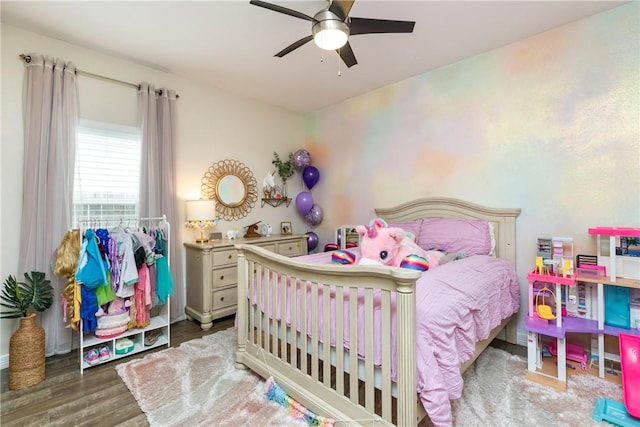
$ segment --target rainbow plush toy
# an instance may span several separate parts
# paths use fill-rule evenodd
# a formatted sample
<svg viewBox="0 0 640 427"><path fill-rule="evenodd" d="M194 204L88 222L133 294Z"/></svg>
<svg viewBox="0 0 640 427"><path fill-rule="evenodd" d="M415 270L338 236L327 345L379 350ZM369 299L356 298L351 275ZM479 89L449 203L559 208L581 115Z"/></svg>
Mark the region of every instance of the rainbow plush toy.
<svg viewBox="0 0 640 427"><path fill-rule="evenodd" d="M285 390L280 387L275 381L272 376L267 379L267 386L268 386L266 394L268 400L274 401L287 410L287 411L293 418L307 423L308 425L316 427L334 427L335 420L329 418L323 417L314 413L297 401L288 395Z"/></svg>
<svg viewBox="0 0 640 427"><path fill-rule="evenodd" d="M332 253L332 262L337 264L346 265L355 264L357 256L354 252L346 250L337 250Z"/></svg>
<svg viewBox="0 0 640 427"><path fill-rule="evenodd" d="M401 261L400 266L401 268L405 268L410 269L421 271L425 271L429 269L429 265L426 259L422 257L415 254L411 254L406 257Z"/></svg>

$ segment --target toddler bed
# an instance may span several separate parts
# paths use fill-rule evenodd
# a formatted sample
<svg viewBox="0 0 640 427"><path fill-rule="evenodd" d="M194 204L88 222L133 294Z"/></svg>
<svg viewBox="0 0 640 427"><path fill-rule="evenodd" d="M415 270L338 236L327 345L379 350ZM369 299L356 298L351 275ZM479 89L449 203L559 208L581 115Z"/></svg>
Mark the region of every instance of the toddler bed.
<svg viewBox="0 0 640 427"><path fill-rule="evenodd" d="M515 221L520 209L493 209L450 198L428 198L412 201L390 209L376 209L376 216L414 233L420 246L427 248L438 247L453 252L466 251L467 257L424 272L395 268L333 265L328 252L290 259L251 245L238 245L238 342L236 366L249 368L265 378L271 376L291 396L316 413L345 424L416 425L425 414L424 407L434 425L452 424L449 400L460 397L462 386L461 374L502 330L507 341L515 342L515 315L519 308L519 286L515 269Z"/></svg>

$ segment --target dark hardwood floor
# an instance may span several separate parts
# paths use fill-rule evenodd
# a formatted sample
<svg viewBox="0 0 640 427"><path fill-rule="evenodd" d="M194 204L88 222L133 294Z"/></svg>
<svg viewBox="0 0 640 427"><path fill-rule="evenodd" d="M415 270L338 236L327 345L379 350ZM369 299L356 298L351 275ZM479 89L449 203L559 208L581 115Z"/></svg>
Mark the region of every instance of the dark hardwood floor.
<svg viewBox="0 0 640 427"><path fill-rule="evenodd" d="M140 353L87 369L80 375L77 350L65 355L49 356L46 361L46 379L39 384L22 390L8 390L8 369L1 370L0 423L3 427L18 426L148 426L148 422L133 396L118 375L115 368L119 363L143 357L151 352L165 350L166 346ZM232 327L235 318L231 316L214 322L214 326L209 331L203 331L197 322L186 320L171 324L171 343L174 348L186 341Z"/></svg>
<svg viewBox="0 0 640 427"><path fill-rule="evenodd" d="M148 426L147 419L140 409L136 401L118 375L115 368L117 364L137 358L141 358L153 351L161 351L167 347L163 347L134 355L85 370L82 376L79 371L77 350L68 354L49 357L46 361L46 379L39 384L23 390L8 390L8 369L1 370L0 423L3 427L18 426L90 426L94 427L107 426ZM171 325L171 344L175 347L186 341L232 327L234 323L234 316L217 320L209 331L202 331L197 322L184 320ZM526 357L526 348L495 339L491 345L509 352Z"/></svg>

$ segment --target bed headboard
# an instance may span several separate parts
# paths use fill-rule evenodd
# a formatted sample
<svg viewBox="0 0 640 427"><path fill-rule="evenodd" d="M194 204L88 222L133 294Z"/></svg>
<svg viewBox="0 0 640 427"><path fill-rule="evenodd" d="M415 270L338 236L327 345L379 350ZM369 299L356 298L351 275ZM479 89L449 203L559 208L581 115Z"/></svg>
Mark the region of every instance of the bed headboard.
<svg viewBox="0 0 640 427"><path fill-rule="evenodd" d="M407 202L391 208L376 208L375 211L377 216L388 221L409 221L422 218L454 218L487 220L493 224L496 242L496 256L507 259L514 267L516 263L515 245L516 231L515 219L522 211L518 208L492 208L452 198L434 197L432 198L423 198Z"/></svg>

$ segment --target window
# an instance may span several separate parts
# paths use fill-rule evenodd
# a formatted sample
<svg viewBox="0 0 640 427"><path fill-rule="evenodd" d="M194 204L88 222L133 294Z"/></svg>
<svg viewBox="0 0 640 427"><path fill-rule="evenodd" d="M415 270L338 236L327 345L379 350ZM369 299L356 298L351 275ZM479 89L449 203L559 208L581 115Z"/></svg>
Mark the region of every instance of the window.
<svg viewBox="0 0 640 427"><path fill-rule="evenodd" d="M125 220L136 218L138 200L141 150L141 140L139 128L86 120L82 119L79 124L76 151L73 203L73 224L78 225L81 220Z"/></svg>

